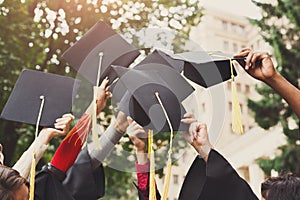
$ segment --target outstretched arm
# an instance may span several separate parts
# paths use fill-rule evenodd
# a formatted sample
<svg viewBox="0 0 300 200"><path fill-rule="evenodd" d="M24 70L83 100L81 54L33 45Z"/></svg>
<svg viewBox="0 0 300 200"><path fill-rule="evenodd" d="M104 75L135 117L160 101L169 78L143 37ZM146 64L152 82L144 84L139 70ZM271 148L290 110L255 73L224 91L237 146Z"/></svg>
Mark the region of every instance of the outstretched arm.
<svg viewBox="0 0 300 200"><path fill-rule="evenodd" d="M276 91L280 96L286 100L286 101L291 107L300 119L300 90L293 85L275 70L273 63L268 53L264 52L255 52L248 48L242 50L239 54L234 55L235 58L242 57L246 57L246 62L239 62L244 68L248 74L255 78L264 82Z"/></svg>
<svg viewBox="0 0 300 200"><path fill-rule="evenodd" d="M32 154L34 150L35 152L37 164L39 160L40 160L47 148L50 141L55 137L60 136L64 136L68 131L71 123L74 119L74 116L70 114L66 114L61 117L57 119L55 124L54 125L55 128L43 128L36 139L33 142L29 148L24 152L20 158L13 167L16 170L20 173L20 175L27 179L29 175L32 161Z"/></svg>
<svg viewBox="0 0 300 200"><path fill-rule="evenodd" d="M87 135L90 131L91 127L91 123L90 116L87 110L81 118L68 134L66 138L62 142L59 146L54 155L50 163L53 166L65 173L74 163L82 147L86 140ZM101 109L103 109L109 96L109 92L107 90L109 79L104 79L97 91L97 113L100 113Z"/></svg>

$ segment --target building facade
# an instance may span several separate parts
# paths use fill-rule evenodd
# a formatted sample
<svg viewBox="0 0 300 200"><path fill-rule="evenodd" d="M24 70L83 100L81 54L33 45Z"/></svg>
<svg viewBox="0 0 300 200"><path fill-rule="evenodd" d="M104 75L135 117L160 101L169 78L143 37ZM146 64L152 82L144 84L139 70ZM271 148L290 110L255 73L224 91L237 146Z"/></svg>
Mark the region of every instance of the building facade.
<svg viewBox="0 0 300 200"><path fill-rule="evenodd" d="M196 111L195 108L189 108L197 117L199 121L207 123L209 130L209 136L214 146L232 165L237 171L250 185L257 196L260 197L260 185L265 177L262 171L256 163L256 159L264 157L271 157L278 153L276 149L285 143L285 136L280 132L280 128L274 128L268 132L258 127L253 118L253 116L247 105L247 98L259 99L259 95L255 92L255 86L260 83L251 77L237 64L234 65L238 75L235 79L242 115L243 126L245 134L241 135L232 132L231 126L232 124L232 113L231 86L232 82L228 81L208 89L201 88L195 84L191 83L196 89L195 97L198 105ZM207 8L204 13L201 23L191 31L190 39L199 45L195 48L193 44L193 50L218 51L229 53L238 53L242 48L249 47L255 50L272 52L270 46L266 44L260 36L258 28L252 26L247 18L211 8ZM195 151L191 148L187 148L178 154L177 165L173 165L168 200L177 200L185 176L196 155ZM163 178L157 181L158 188L161 192L164 183ZM193 104L187 101L187 106Z"/></svg>

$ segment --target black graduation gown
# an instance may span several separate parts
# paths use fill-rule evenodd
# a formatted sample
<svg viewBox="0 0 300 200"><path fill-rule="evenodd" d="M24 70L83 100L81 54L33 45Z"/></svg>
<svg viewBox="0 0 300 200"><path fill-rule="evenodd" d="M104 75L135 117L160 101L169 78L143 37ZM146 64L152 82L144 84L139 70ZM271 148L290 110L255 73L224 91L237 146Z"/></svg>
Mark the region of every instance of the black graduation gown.
<svg viewBox="0 0 300 200"><path fill-rule="evenodd" d="M36 175L35 184L35 200L40 200L96 200L104 195L105 188L105 184L104 173L102 165L97 168L96 170L92 170L90 157L87 150L85 149L80 152L74 164L68 171L66 175L62 172L50 166L45 167L43 170Z"/></svg>
<svg viewBox="0 0 300 200"><path fill-rule="evenodd" d="M179 200L258 200L258 199L249 186L246 181L241 178L224 157L214 150L211 150L207 163L202 159L197 156L189 170L187 174L180 192Z"/></svg>

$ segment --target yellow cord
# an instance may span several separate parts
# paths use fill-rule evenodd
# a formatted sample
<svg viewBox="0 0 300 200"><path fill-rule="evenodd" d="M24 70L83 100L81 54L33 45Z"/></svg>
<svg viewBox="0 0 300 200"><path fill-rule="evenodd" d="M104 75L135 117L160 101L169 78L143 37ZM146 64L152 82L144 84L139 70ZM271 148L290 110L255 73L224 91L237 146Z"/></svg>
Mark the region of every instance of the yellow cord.
<svg viewBox="0 0 300 200"><path fill-rule="evenodd" d="M33 150L33 154L31 167L30 174L30 200L34 200L34 192L35 176L36 158L36 151L34 146ZM38 130L42 114L42 113L44 106L45 98L44 96L40 96L41 102L40 107L36 124L35 135L35 141L36 139L38 134Z"/></svg>
<svg viewBox="0 0 300 200"><path fill-rule="evenodd" d="M156 200L156 193L155 176L155 158L153 148L153 132L152 130L148 130L148 149L150 152L150 171L149 188L149 200ZM148 153L149 155L149 152Z"/></svg>
<svg viewBox="0 0 300 200"><path fill-rule="evenodd" d="M97 128L96 129L97 121L97 101L96 103L97 95L97 87L94 87L94 91L92 92L94 92L92 105L93 109L92 110L92 140L95 146L95 149L99 150L101 147L98 135Z"/></svg>
<svg viewBox="0 0 300 200"><path fill-rule="evenodd" d="M170 179L172 166L172 161L171 159L172 151L173 137L174 133L172 125L168 115L164 106L159 96L159 94L157 91L155 94L158 101L161 106L167 121L170 129L170 145L168 153L167 168L167 172L166 172L164 188L163 193L162 200L166 200L168 195L169 187L170 183Z"/></svg>
<svg viewBox="0 0 300 200"><path fill-rule="evenodd" d="M211 54L209 54L210 56L222 58L229 59L230 63L231 77L232 83L231 83L232 101L232 131L236 133L242 134L244 133L242 121L242 117L240 105L237 93L236 84L233 72L233 62L231 58L226 56Z"/></svg>

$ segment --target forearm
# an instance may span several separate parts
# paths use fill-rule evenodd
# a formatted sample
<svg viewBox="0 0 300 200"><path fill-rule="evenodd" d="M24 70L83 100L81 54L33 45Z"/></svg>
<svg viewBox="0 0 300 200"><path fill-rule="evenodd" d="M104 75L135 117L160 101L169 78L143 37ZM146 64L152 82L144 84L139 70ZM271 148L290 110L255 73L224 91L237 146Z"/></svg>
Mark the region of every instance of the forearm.
<svg viewBox="0 0 300 200"><path fill-rule="evenodd" d="M57 168L63 172L65 172L72 166L76 159L81 149L83 144L85 143L87 135L90 131L91 128L90 123L90 116L87 114L83 114L83 115L61 143L57 149L50 163Z"/></svg>
<svg viewBox="0 0 300 200"><path fill-rule="evenodd" d="M276 73L273 77L265 81L265 83L269 85L271 87L283 98L284 98L289 105L294 111L298 117L299 119L300 117L300 90L293 85L282 76L278 73Z"/></svg>
<svg viewBox="0 0 300 200"><path fill-rule="evenodd" d="M48 136L43 134L42 135L40 134L33 142L30 147L26 150L15 164L13 167L13 169L17 170L20 174L23 177L27 179L29 177L30 171L31 166L33 157L33 153L35 150L35 154L36 162L37 164L41 158L46 150L48 146Z"/></svg>
<svg viewBox="0 0 300 200"><path fill-rule="evenodd" d="M99 140L100 140L100 149L95 148L93 143L88 144L88 147L89 153L91 157L93 165L93 168L97 168L103 161L111 151L114 147L119 141L120 139L124 134L124 133L119 131L115 129L114 124L111 124L107 129L101 136Z"/></svg>

